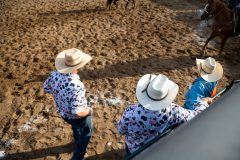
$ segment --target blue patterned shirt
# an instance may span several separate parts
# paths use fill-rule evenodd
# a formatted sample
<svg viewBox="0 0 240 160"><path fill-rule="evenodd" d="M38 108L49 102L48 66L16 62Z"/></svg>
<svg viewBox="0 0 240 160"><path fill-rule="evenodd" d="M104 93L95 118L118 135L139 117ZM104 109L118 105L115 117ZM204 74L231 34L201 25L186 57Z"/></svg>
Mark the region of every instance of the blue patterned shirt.
<svg viewBox="0 0 240 160"><path fill-rule="evenodd" d="M121 119L120 120L117 125L117 129L120 134L125 136L125 140L129 150L131 153L151 140L159 134L163 133L167 129L171 127L182 123L188 121L203 110L209 105L202 101L201 101L194 111L185 109L177 104L172 103L166 108L159 111L155 111L149 110L145 108L140 104L135 104L130 106L126 108Z"/></svg>
<svg viewBox="0 0 240 160"><path fill-rule="evenodd" d="M46 81L44 83L44 91L53 95L56 103L59 114L64 118L74 119L79 118L76 114L77 113L83 109L83 107L87 107L87 101L85 97L85 92L86 92L85 88L83 84L80 80L80 77L76 74L61 74L61 73L57 71L53 71Z"/></svg>
<svg viewBox="0 0 240 160"><path fill-rule="evenodd" d="M195 105L200 101L201 101L202 98L211 97L213 91L217 84L217 82L209 82L200 77L196 79L195 80L191 86L190 85L189 89L185 95L185 101L184 108L188 109L193 110L195 109Z"/></svg>

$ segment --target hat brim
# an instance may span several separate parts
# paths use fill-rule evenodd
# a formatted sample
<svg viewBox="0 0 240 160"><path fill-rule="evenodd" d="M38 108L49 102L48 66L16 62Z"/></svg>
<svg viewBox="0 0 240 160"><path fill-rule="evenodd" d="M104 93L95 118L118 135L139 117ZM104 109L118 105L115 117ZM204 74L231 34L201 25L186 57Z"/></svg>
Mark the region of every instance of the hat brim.
<svg viewBox="0 0 240 160"><path fill-rule="evenodd" d="M209 74L205 72L201 69L201 64L205 61L202 59L196 59L196 63L198 70L199 73L201 77L205 80L209 82L215 82L221 79L223 74L223 69L221 64L217 62L216 63L216 67L213 72L214 73Z"/></svg>
<svg viewBox="0 0 240 160"><path fill-rule="evenodd" d="M82 67L86 64L91 60L92 60L92 57L89 55L80 51L82 60L81 61L79 64L73 67L67 66L65 63L65 53L64 51L60 53L59 53L56 58L55 61L55 66L57 70L61 73L72 73L73 71L78 69Z"/></svg>
<svg viewBox="0 0 240 160"><path fill-rule="evenodd" d="M142 106L150 110L160 110L165 108L171 104L176 97L177 94L179 89L178 85L171 81L170 80L167 82L169 87L169 91L166 97L163 99L159 101L157 101L153 100L148 97L146 92L142 92L146 87L148 83L150 74L146 74L138 81L136 89L136 95L139 102ZM152 75L151 80L152 81L156 76L157 75Z"/></svg>

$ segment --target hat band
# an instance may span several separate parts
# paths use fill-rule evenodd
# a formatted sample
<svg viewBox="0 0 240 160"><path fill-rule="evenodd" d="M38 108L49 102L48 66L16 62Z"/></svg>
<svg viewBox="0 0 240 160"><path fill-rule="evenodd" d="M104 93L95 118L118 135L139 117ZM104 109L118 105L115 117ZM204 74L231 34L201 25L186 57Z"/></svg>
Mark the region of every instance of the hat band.
<svg viewBox="0 0 240 160"><path fill-rule="evenodd" d="M208 74L212 74L214 72L212 71L206 71L206 68L205 70L202 64L201 65L201 69L204 73Z"/></svg>
<svg viewBox="0 0 240 160"><path fill-rule="evenodd" d="M82 61L82 60L80 57L78 60L72 61L65 61L65 65L71 67L73 67L79 65Z"/></svg>
<svg viewBox="0 0 240 160"><path fill-rule="evenodd" d="M152 98L149 94L147 90L146 89L146 93L148 97L149 98L154 101L160 101L167 97L168 93L168 91L163 97L156 99L157 98Z"/></svg>

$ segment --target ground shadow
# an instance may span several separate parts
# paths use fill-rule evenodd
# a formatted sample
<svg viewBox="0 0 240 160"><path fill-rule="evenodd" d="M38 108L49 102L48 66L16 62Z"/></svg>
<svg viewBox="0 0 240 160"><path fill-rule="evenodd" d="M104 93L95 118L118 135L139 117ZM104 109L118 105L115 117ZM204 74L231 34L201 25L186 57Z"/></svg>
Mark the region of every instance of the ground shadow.
<svg viewBox="0 0 240 160"><path fill-rule="evenodd" d="M74 149L75 145L72 143L68 143L70 144L63 145L61 146L51 147L43 149L35 150L27 152L22 152L18 153L8 154L5 159L8 160L14 160L23 159L27 160L28 159L32 159L43 158L49 156L55 156L57 160L59 156L59 154L67 153L71 153ZM121 150L114 150L106 152L86 158L86 160L122 160L123 158L124 151L123 149Z"/></svg>
<svg viewBox="0 0 240 160"><path fill-rule="evenodd" d="M178 10L189 9L193 9L193 8L189 8L188 6L184 5L181 4L186 3L190 3L192 7L194 7L194 9L200 8L203 8L204 7L204 3L206 2L199 0L194 1L190 0L174 0L170 1L166 0L149 0L152 2L157 4L162 5L173 10Z"/></svg>
<svg viewBox="0 0 240 160"><path fill-rule="evenodd" d="M132 61L124 61L126 62L120 61L115 63L111 65L105 66L104 68L96 69L89 69L87 68L79 71L79 76L80 74L81 79L88 80L92 80L108 78L113 78L132 77L140 75L142 75L150 73L158 73L167 72L171 70L180 70L194 66L195 66L195 61L196 57L194 56L181 56L173 58L162 58L158 56L153 56L151 57L139 59ZM230 72L230 76L232 76L228 78L235 79L239 79L240 73L237 72L238 68L239 67L235 68L234 67L233 65L239 65L240 60L236 59L232 60L232 56L231 55L227 55L223 56L214 55L210 57L212 57L221 62L222 62L223 60L226 65L224 69ZM30 83L39 82L43 82L48 78L49 74L47 75L34 75L33 78L25 81L25 84ZM206 58L209 56L207 55L202 55L202 58ZM231 67L235 71L233 74L231 71ZM234 55L235 58L238 55Z"/></svg>
<svg viewBox="0 0 240 160"><path fill-rule="evenodd" d="M181 56L173 58L162 58L159 56L153 56L146 58L138 59L134 61L129 61L123 62L121 61L101 69L88 69L81 71L79 71L79 73L83 79L92 80L104 78L114 78L129 77L133 76L146 74L151 73L159 73L171 70L187 68L191 67L195 65L195 58L193 58L189 56Z"/></svg>
<svg viewBox="0 0 240 160"><path fill-rule="evenodd" d="M79 72L80 75L82 79L89 80L93 80L107 78L116 78L129 77L151 73L157 73L166 72L170 70L189 68L190 67L195 66L195 57L187 56L181 56L173 58L162 58L159 56L153 56L151 57L139 59L132 61L125 61L127 62L120 61L111 65L98 69L84 69L80 71ZM26 83L37 82L43 82L49 76L47 75L35 75L33 79L26 81Z"/></svg>
<svg viewBox="0 0 240 160"><path fill-rule="evenodd" d="M35 78L29 80L25 80L24 83L25 84L37 82L43 82L47 79L49 75L33 75L31 76Z"/></svg>
<svg viewBox="0 0 240 160"><path fill-rule="evenodd" d="M58 12L51 12L53 11L49 12L40 13L37 15L41 17L48 16L54 16L61 15L59 16L64 15L75 14L80 15L92 13L108 12L106 11L109 11L105 8L101 7L97 7L93 8L88 8L77 10L70 10Z"/></svg>
<svg viewBox="0 0 240 160"><path fill-rule="evenodd" d="M124 151L123 149L119 150L114 150L102 153L103 154L100 154L88 157L88 158L85 159L88 160L121 160L123 159Z"/></svg>
<svg viewBox="0 0 240 160"><path fill-rule="evenodd" d="M56 160L59 155L60 154L64 153L68 153L72 152L75 146L73 143L68 143L70 144L63 145L61 146L51 147L43 149L36 150L27 152L23 152L11 154L9 154L6 156L6 160L10 160L25 159L33 159L45 157L50 156L56 156Z"/></svg>

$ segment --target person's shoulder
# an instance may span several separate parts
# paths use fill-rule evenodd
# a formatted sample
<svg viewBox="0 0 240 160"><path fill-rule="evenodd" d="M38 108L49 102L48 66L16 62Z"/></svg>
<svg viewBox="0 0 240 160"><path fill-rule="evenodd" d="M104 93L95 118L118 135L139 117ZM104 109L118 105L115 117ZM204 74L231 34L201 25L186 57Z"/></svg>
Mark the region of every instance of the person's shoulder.
<svg viewBox="0 0 240 160"><path fill-rule="evenodd" d="M141 112L141 107L138 106L141 104L129 104L125 109L123 113L124 115L124 117L129 117L127 118L134 117L137 115L135 114L140 114Z"/></svg>
<svg viewBox="0 0 240 160"><path fill-rule="evenodd" d="M176 103L172 103L168 106L171 107L182 107L178 104Z"/></svg>
<svg viewBox="0 0 240 160"><path fill-rule="evenodd" d="M56 77L56 76L60 76L62 74L56 70L55 70L53 71L52 71L50 75Z"/></svg>
<svg viewBox="0 0 240 160"><path fill-rule="evenodd" d="M213 87L217 85L218 82L217 81L213 82L211 82L207 81L202 78L201 78L198 83L198 85L200 85L204 87L207 86Z"/></svg>
<svg viewBox="0 0 240 160"><path fill-rule="evenodd" d="M178 110L184 108L178 104L174 103L172 103L166 108L166 112L171 111L173 111Z"/></svg>
<svg viewBox="0 0 240 160"><path fill-rule="evenodd" d="M194 83L204 83L206 81L201 77L197 77L194 81Z"/></svg>
<svg viewBox="0 0 240 160"><path fill-rule="evenodd" d="M195 79L193 85L191 85L197 87L201 86L205 86L208 82L201 77L199 77Z"/></svg>
<svg viewBox="0 0 240 160"><path fill-rule="evenodd" d="M59 77L59 75L58 71L55 70L53 71L49 74L48 79L53 79L55 77Z"/></svg>
<svg viewBox="0 0 240 160"><path fill-rule="evenodd" d="M76 77L72 76L70 76L69 78L68 76L68 81L70 84L71 85L74 87L80 88L84 88L84 84L83 84L81 80L80 82L80 79Z"/></svg>
<svg viewBox="0 0 240 160"><path fill-rule="evenodd" d="M128 111L126 112L131 111L132 111L138 108L140 104L130 104L126 107L125 111Z"/></svg>

